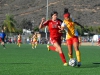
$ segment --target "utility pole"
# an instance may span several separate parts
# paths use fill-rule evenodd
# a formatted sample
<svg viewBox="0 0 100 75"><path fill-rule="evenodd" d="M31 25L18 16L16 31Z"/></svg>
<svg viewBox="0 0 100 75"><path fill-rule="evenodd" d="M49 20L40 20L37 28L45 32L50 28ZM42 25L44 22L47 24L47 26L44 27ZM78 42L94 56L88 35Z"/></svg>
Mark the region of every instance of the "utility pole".
<svg viewBox="0 0 100 75"><path fill-rule="evenodd" d="M46 20L48 20L48 0L47 1L47 5L46 16ZM47 25L45 28L45 33L46 35L45 36L47 40Z"/></svg>

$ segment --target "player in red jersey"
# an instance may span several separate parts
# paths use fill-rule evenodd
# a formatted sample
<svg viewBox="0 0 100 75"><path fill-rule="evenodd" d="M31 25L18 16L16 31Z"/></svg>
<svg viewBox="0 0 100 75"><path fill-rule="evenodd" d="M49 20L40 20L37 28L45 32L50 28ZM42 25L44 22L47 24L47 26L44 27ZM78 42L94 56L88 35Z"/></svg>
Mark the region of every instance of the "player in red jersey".
<svg viewBox="0 0 100 75"><path fill-rule="evenodd" d="M42 27L48 26L48 27L50 34L50 41L53 46L48 46L49 49L54 51L58 52L60 56L62 61L64 64L64 66L67 66L67 63L63 52L61 46L61 39L62 33L58 32L60 31L59 26L61 26L61 21L57 19L58 13L55 11L51 13L51 18L53 19L46 21L45 20L43 17L39 27L39 29L44 28Z"/></svg>

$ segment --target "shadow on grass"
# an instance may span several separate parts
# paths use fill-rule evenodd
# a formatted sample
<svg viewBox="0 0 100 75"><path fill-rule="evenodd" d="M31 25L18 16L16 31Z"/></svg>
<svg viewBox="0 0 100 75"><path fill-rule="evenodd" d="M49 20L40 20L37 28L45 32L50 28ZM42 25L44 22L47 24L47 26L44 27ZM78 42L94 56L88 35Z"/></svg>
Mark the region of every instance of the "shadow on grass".
<svg viewBox="0 0 100 75"><path fill-rule="evenodd" d="M1 64L34 64L32 63L0 63Z"/></svg>
<svg viewBox="0 0 100 75"><path fill-rule="evenodd" d="M100 63L92 63L95 64L100 64Z"/></svg>
<svg viewBox="0 0 100 75"><path fill-rule="evenodd" d="M80 68L95 68L100 67L100 63L91 63L93 64L89 63L91 64L82 64Z"/></svg>

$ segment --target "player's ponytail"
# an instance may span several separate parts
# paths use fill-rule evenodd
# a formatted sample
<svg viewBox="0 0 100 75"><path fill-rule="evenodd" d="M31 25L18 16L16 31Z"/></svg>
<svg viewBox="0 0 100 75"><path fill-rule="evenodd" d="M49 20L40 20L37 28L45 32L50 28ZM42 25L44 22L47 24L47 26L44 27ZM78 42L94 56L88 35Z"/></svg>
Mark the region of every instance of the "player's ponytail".
<svg viewBox="0 0 100 75"><path fill-rule="evenodd" d="M67 17L69 18L70 17L70 13L69 13L67 8L64 8L64 15L63 13L64 18Z"/></svg>
<svg viewBox="0 0 100 75"><path fill-rule="evenodd" d="M64 14L69 13L67 8L64 8Z"/></svg>

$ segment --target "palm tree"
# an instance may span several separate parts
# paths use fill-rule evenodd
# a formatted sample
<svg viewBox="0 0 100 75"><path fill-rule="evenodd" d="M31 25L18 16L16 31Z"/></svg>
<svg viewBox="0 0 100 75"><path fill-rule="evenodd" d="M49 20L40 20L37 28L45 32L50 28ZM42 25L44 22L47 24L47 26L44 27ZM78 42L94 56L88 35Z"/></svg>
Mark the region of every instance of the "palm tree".
<svg viewBox="0 0 100 75"><path fill-rule="evenodd" d="M6 14L6 20L5 18L3 25L3 29L4 27L6 32L10 32L11 33L16 31L15 24L16 26L16 21L15 21L13 16L9 14Z"/></svg>

